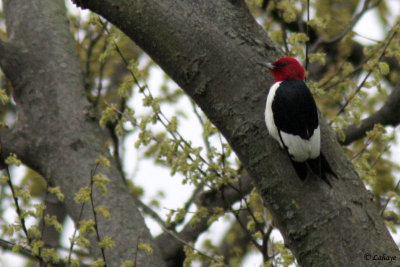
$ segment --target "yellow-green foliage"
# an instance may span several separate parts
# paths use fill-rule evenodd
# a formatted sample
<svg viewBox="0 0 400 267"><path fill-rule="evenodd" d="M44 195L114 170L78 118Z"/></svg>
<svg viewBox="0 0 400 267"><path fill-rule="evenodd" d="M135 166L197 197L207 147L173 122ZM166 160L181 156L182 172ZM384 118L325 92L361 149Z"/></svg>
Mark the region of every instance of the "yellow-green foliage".
<svg viewBox="0 0 400 267"><path fill-rule="evenodd" d="M104 267L106 265L103 259L98 259L94 261L91 265L91 267Z"/></svg>
<svg viewBox="0 0 400 267"><path fill-rule="evenodd" d="M111 216L110 212L108 208L106 206L100 205L95 208L95 212L102 215L104 218L109 219Z"/></svg>
<svg viewBox="0 0 400 267"><path fill-rule="evenodd" d="M274 245L274 249L276 252L278 256L273 259L272 262L273 262L275 266L282 266L286 267L294 263L294 257L290 251L285 247L283 243L279 242L275 242Z"/></svg>
<svg viewBox="0 0 400 267"><path fill-rule="evenodd" d="M4 89L0 89L0 103L4 105L5 104L9 102L9 97Z"/></svg>
<svg viewBox="0 0 400 267"><path fill-rule="evenodd" d="M74 200L78 203L85 203L90 201L91 190L92 189L88 186L81 188L77 194L75 195Z"/></svg>
<svg viewBox="0 0 400 267"><path fill-rule="evenodd" d="M106 236L105 236L102 241L99 242L99 246L100 248L104 248L111 249L115 247L115 243L114 242L111 238L112 237Z"/></svg>
<svg viewBox="0 0 400 267"><path fill-rule="evenodd" d="M106 185L109 183L110 179L103 174L99 173L93 176L93 182L96 187L100 188L103 194L107 194L107 189Z"/></svg>
<svg viewBox="0 0 400 267"><path fill-rule="evenodd" d="M44 219L45 219L45 224L48 226L52 226L59 232L61 232L62 228L62 226L58 221L56 216L55 215L49 216L51 215L47 214Z"/></svg>
<svg viewBox="0 0 400 267"><path fill-rule="evenodd" d="M153 253L153 249L149 244L145 243L139 243L138 245L138 249L144 251L148 254L152 254Z"/></svg>
<svg viewBox="0 0 400 267"><path fill-rule="evenodd" d="M315 1L316 17L327 22L325 24L326 30L320 33L326 33L322 36L326 38L331 38L339 34L346 29L346 28L354 14L356 8L360 1L356 0L319 0Z"/></svg>
<svg viewBox="0 0 400 267"><path fill-rule="evenodd" d="M99 164L107 168L110 168L111 167L111 163L110 162L105 156L101 155L96 161L96 164Z"/></svg>
<svg viewBox="0 0 400 267"><path fill-rule="evenodd" d="M16 154L12 153L10 153L10 155L5 159L5 163L8 165L11 165L20 166L22 163L18 158Z"/></svg>
<svg viewBox="0 0 400 267"><path fill-rule="evenodd" d="M64 199L64 195L61 191L61 188L58 186L54 187L50 187L49 186L48 191L51 193L55 195L56 195L56 196L59 201L63 201Z"/></svg>
<svg viewBox="0 0 400 267"><path fill-rule="evenodd" d="M133 261L129 260L125 261L121 264L121 267L134 267L135 266Z"/></svg>

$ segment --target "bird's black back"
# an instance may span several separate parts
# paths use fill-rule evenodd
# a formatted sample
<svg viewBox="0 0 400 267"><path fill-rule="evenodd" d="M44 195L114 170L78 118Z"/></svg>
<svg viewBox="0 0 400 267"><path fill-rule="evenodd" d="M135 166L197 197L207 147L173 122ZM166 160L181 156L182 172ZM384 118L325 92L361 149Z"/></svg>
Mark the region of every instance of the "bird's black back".
<svg viewBox="0 0 400 267"><path fill-rule="evenodd" d="M315 102L309 89L303 80L283 80L275 94L274 100L272 103L272 108L275 123L278 129L284 132L299 136L304 139L309 139L319 125L317 109Z"/></svg>

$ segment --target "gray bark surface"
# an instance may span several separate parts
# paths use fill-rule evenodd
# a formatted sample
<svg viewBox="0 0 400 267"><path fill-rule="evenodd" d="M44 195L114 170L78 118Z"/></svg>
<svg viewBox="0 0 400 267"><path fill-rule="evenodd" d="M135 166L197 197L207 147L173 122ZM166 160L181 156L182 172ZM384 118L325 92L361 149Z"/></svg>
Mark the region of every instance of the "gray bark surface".
<svg viewBox="0 0 400 267"><path fill-rule="evenodd" d="M91 171L95 168L95 161L101 155L108 156L105 146L109 136L100 127L97 119L90 116L90 106L85 95L83 78L74 40L71 35L66 13L64 0L3 0L9 42L0 44L0 62L3 70L12 83L18 111L18 119L15 127L9 132L2 132L2 141L5 155L14 152L25 163L39 172L55 186L60 186L65 196L65 208L77 223L82 205L74 201L75 194L82 188L90 184ZM105 196L97 187L93 192L95 206L102 205L107 206L111 214L111 219L105 219L101 215L97 215L100 238L110 236L115 243L115 248L104 250L108 266L120 266L123 261L136 259L137 266L161 266L165 265L138 209L136 201L123 182L114 163L110 158L113 166L109 169L99 167L97 173L104 173L110 180L107 186L108 192ZM91 253L97 258L101 258L100 250L94 234L91 234ZM153 248L155 253L149 254L136 248L138 243L149 243ZM89 202L83 210L83 219L94 218Z"/></svg>

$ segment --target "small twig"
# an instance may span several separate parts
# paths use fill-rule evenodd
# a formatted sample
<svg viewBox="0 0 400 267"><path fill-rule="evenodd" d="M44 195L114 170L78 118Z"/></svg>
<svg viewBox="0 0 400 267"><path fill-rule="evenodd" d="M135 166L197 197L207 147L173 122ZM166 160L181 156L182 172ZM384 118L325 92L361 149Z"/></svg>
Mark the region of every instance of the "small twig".
<svg viewBox="0 0 400 267"><path fill-rule="evenodd" d="M253 244L262 254L264 257L264 252L262 250L262 246L258 244L256 240L253 237L251 232L247 229L247 225L244 225L242 221L240 220L239 215L238 213L232 210L233 211L231 211L234 216L235 217L237 222L238 222L242 229L246 234L249 238Z"/></svg>
<svg viewBox="0 0 400 267"><path fill-rule="evenodd" d="M256 225L258 231L263 232L264 228L264 225L260 223L259 223L251 209L249 203L248 203L246 198L242 198L244 199L244 203L246 204L246 208L248 211L251 217L254 221Z"/></svg>
<svg viewBox="0 0 400 267"><path fill-rule="evenodd" d="M71 242L68 255L67 262L67 267L69 267L71 263L72 253L75 242L75 238L77 234L78 229L78 225L81 220L83 215L84 205L86 203L82 203L79 215L76 224L75 222L75 227L74 232L71 239L72 242Z"/></svg>
<svg viewBox="0 0 400 267"><path fill-rule="evenodd" d="M220 260L212 256L208 255L204 252L196 248L191 244L178 236L178 235L171 231L166 228L162 227L164 232L168 233L170 235L177 240L183 244L189 247L193 250L198 252L200 255L220 264L225 267L230 267Z"/></svg>
<svg viewBox="0 0 400 267"><path fill-rule="evenodd" d="M361 150L359 152L352 156L351 160L353 160L360 156L366 151L368 146L372 143L372 140L369 138L368 138L365 143L365 144Z"/></svg>
<svg viewBox="0 0 400 267"><path fill-rule="evenodd" d="M362 38L370 41L375 43L379 43L382 41L375 39L371 38L356 32L353 34Z"/></svg>
<svg viewBox="0 0 400 267"><path fill-rule="evenodd" d="M88 76L90 72L91 61L90 59L92 55L94 48L100 39L103 37L104 33L104 29L98 33L94 38L90 38L93 36L89 36L88 38L89 40L88 48L86 50L86 57L85 68L84 72L86 80L85 87L85 89L88 93L90 90L89 85L88 81L87 81L89 77ZM90 34L91 35L92 31L88 31Z"/></svg>
<svg viewBox="0 0 400 267"><path fill-rule="evenodd" d="M262 250L266 252L265 253L264 262L269 261L270 257L268 255L268 242L273 229L274 228L272 223L269 223L266 233L263 236Z"/></svg>
<svg viewBox="0 0 400 267"><path fill-rule="evenodd" d="M204 129L205 122L198 110L196 105L194 101L193 100L189 101L191 102L193 111L197 118L200 124L203 128ZM204 135L203 140L207 153L208 156L211 150L211 146L209 141L207 137L205 136ZM211 160L209 157L208 160Z"/></svg>
<svg viewBox="0 0 400 267"><path fill-rule="evenodd" d="M203 192L203 186L200 185L195 188L195 189L192 193L191 197L185 202L182 208L183 210L188 211L190 206L191 206L196 199L197 196L202 192ZM184 222L185 218L184 216L182 219L178 221L174 221L174 222L170 224L169 229L173 229L178 225Z"/></svg>
<svg viewBox="0 0 400 267"><path fill-rule="evenodd" d="M320 37L313 45L310 50L315 51L317 47L321 44L325 44L334 43L339 41L344 37L353 29L355 25L364 14L366 11L378 5L376 4L369 6L369 4L370 0L365 0L362 8L360 12L355 15L351 21L346 29L342 32L334 37L330 38L331 39L325 40ZM379 3L380 1L376 2Z"/></svg>
<svg viewBox="0 0 400 267"><path fill-rule="evenodd" d="M266 254L267 252L263 250L263 246L258 244L256 240L253 237L251 233L247 228L247 225L244 225L242 221L240 220L239 213L242 209L239 209L239 211L236 211L232 209L230 209L230 211L235 217L244 232L246 233L253 244L260 252L263 256L265 258L269 257ZM249 205L241 190L238 191L245 204L245 210L250 216L252 218L256 225L257 231L260 231L262 234L264 231L263 225L261 225L255 217L254 214ZM229 206L233 205L227 201L224 196L224 191L221 192L223 200L225 201L228 206ZM231 188L235 190L237 190L232 184Z"/></svg>
<svg viewBox="0 0 400 267"><path fill-rule="evenodd" d="M368 71L368 72L362 81L352 95L349 97L341 108L336 115L337 116L341 114L350 103L352 100L358 93L362 88L367 80L371 74L372 73L372 69ZM397 33L397 31L394 31L390 38L389 38L382 51L378 58L378 62L380 61L386 52L386 50L391 42L393 40Z"/></svg>
<svg viewBox="0 0 400 267"><path fill-rule="evenodd" d="M368 60L372 58L372 55L370 55L370 56L364 59L358 66L354 68L354 70L347 74L343 77L339 77L338 81L335 82L329 85L330 82L339 75L348 59L348 58L341 63L337 71L332 75L323 83L319 86L322 89L324 89L324 91L327 91L333 87L337 85L353 75L357 72L361 70L363 66Z"/></svg>
<svg viewBox="0 0 400 267"><path fill-rule="evenodd" d="M248 213L252 219L255 223L257 231L258 231L261 233L265 232L264 231L264 224L260 223L256 218L246 198L243 197L244 202L246 206L245 207ZM249 237L259 250L263 257L265 262L268 257L268 253L267 250L263 249L265 248L265 238L263 238L263 242L262 245L260 245L255 241L251 235ZM267 236L266 235L265 233L263 237ZM247 230L247 225L246 228Z"/></svg>
<svg viewBox="0 0 400 267"><path fill-rule="evenodd" d="M31 250L21 246L21 247L18 248L18 252L23 255L29 258L33 259L37 259L37 256L33 255L33 253ZM15 243L2 239L0 239L0 247L2 247L4 249L12 251L14 246L16 245Z"/></svg>
<svg viewBox="0 0 400 267"><path fill-rule="evenodd" d="M90 190L90 196L91 208L93 213L95 225L94 224L97 240L99 243L101 240L98 228L97 215L97 214L94 207L93 192L93 177L96 172L98 167L100 164L99 161L91 171L90 176L90 184L89 182ZM84 201L81 205L81 209L76 223L75 224L75 229L72 237L72 241L70 247L67 262L67 267L69 267L71 263L71 259L73 248L75 243L75 239L78 229L79 222L80 222L83 215L84 205L85 207L85 203ZM105 264L104 266L107 266L107 264L105 256L104 248L100 247L103 260ZM106 149L106 145L101 153L102 156Z"/></svg>
<svg viewBox="0 0 400 267"><path fill-rule="evenodd" d="M101 241L101 239L98 227L97 213L95 210L94 200L93 195L93 187L94 183L93 178L95 174L100 163L96 163L95 168L91 171L90 188L90 199L91 207L94 219L95 224L94 225L95 230L96 234L97 241L100 243ZM101 252L103 260L105 264L104 266L106 267L107 265L107 263L105 255L105 251L103 247L100 247Z"/></svg>
<svg viewBox="0 0 400 267"><path fill-rule="evenodd" d="M388 204L393 197L394 196L389 196L391 197L388 197L385 203L385 204L382 209L380 213L381 216L383 216L383 214L386 209L388 205ZM396 191L399 187L400 183L400 179L399 179L396 184L392 191Z"/></svg>
<svg viewBox="0 0 400 267"><path fill-rule="evenodd" d="M27 231L25 220L22 215L22 211L20 206L19 203L18 198L16 195L16 193L13 185L11 180L11 176L8 165L6 167L6 173L8 177L8 182L7 180L8 186L9 186L12 193L13 200L16 207L16 211L21 224L22 229L28 241L29 246L33 240L29 237L28 230Z"/></svg>
<svg viewBox="0 0 400 267"><path fill-rule="evenodd" d="M109 130L111 138L113 143L114 151L113 155L115 160L116 166L117 169L124 184L125 185L127 185L127 179L124 172L122 159L121 158L120 147L120 143L119 136L115 133L116 123L111 124L113 125L107 125L107 127ZM118 119L120 120L122 118L121 114Z"/></svg>
<svg viewBox="0 0 400 267"><path fill-rule="evenodd" d="M154 211L154 210L144 203L141 200L137 199L138 203L138 206L143 209L142 210L144 213L148 215L153 219L159 224L166 228L169 228L164 221L159 215L158 213Z"/></svg>
<svg viewBox="0 0 400 267"><path fill-rule="evenodd" d="M29 236L28 231L26 227L26 223L24 218L23 217L22 210L19 204L18 198L11 180L11 176L8 164L5 164L5 168L7 176L8 176L7 183L12 193L12 197L15 205L17 214L20 221L21 227L27 239L29 247L30 246L32 245L32 238ZM0 160L4 162L5 158L3 154L3 147L1 137L0 138ZM45 262L40 255L35 255L35 257L39 262L41 266L44 262Z"/></svg>
<svg viewBox="0 0 400 267"><path fill-rule="evenodd" d="M225 149L224 147L224 143L222 139L222 135L219 131L218 133L218 137L220 142L221 148L221 157L222 171L222 175L225 176L226 159Z"/></svg>
<svg viewBox="0 0 400 267"><path fill-rule="evenodd" d="M94 106L98 106L101 95L101 91L103 88L103 79L104 71L106 64L106 60L102 61L101 60L98 72L99 73L97 89L97 94L93 104ZM103 45L102 52L105 52L107 48L107 43L106 41Z"/></svg>
<svg viewBox="0 0 400 267"><path fill-rule="evenodd" d="M306 43L305 54L305 69L307 73L309 62L309 46L310 42L309 31L309 24L308 26L310 19L310 2L311 1L307 0L307 17L306 30L306 34L309 39Z"/></svg>
<svg viewBox="0 0 400 267"><path fill-rule="evenodd" d="M287 39L288 39L287 34L287 29L286 24L282 23L281 22L282 33L283 37L282 35L284 49L284 53L282 54L288 55L290 50L289 47Z"/></svg>
<svg viewBox="0 0 400 267"><path fill-rule="evenodd" d="M45 229L46 228L45 221L45 211L42 212L41 221L41 238L43 238ZM45 203L47 196L48 198L49 190L49 185L50 187L49 181L48 179L44 179L46 180L46 192L44 198L43 196L43 200ZM39 255L41 254L42 248L41 246L39 249Z"/></svg>

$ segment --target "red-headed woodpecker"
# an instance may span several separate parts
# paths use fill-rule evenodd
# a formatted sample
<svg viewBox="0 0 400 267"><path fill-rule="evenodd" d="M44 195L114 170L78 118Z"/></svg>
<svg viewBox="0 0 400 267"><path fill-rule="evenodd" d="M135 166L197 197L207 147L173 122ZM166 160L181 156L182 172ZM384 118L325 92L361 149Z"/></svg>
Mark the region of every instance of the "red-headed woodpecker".
<svg viewBox="0 0 400 267"><path fill-rule="evenodd" d="M294 167L299 177L304 180L308 173L308 169L321 178L330 185L325 173L330 173L335 176L328 163L320 151L320 129L316 104L308 87L304 81L305 75L305 70L297 60L291 57L283 57L273 63L258 63L269 69L275 79L274 84L270 87L267 99L265 113L265 120L269 133L279 144L283 148L287 151L292 161Z"/></svg>

